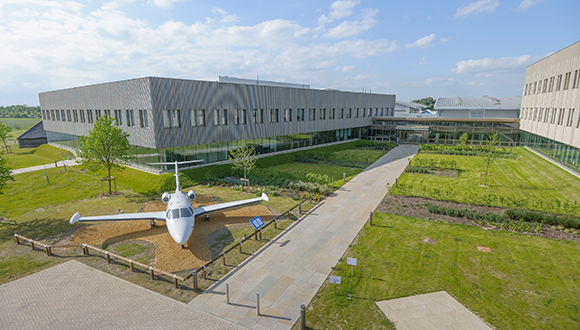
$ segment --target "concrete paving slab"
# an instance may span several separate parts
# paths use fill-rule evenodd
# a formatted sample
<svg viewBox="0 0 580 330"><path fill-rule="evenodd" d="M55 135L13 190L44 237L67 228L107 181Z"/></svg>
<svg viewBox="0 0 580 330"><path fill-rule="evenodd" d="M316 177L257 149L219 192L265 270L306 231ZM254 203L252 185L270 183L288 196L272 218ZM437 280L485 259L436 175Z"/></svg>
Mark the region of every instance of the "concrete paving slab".
<svg viewBox="0 0 580 330"><path fill-rule="evenodd" d="M399 146L391 151L354 178L301 218L281 236L271 241L249 260L223 278L189 304L198 307L209 300L204 296L219 294L218 289L232 281L245 282L242 286L230 286L230 296L255 300L256 292L274 302L267 306L261 306L261 314L281 315L287 319L274 319L262 324L263 317L256 322L248 320L240 324L257 329L268 327L275 329L289 329L299 317L299 306L310 302L316 293L363 226L367 224L370 211L374 210L388 191L388 186L392 186L408 164L410 158L414 157L418 150L418 146ZM255 275L259 270L271 273L256 283ZM225 318L233 322L242 322L236 317L230 317L233 313L228 313ZM223 316L223 310L216 306L212 314ZM288 286L281 292L278 282ZM276 261L277 267L272 267L272 261Z"/></svg>
<svg viewBox="0 0 580 330"><path fill-rule="evenodd" d="M0 286L0 311L1 329L40 329L44 328L59 329L160 329L175 328L216 329L243 329L243 326L194 309L187 305L85 265L77 261L72 260L18 280Z"/></svg>
<svg viewBox="0 0 580 330"><path fill-rule="evenodd" d="M436 330L459 329L468 329L489 330L493 329L465 307L445 291L437 292L419 295L376 302L376 304L390 321L394 322L398 330L405 329L411 330L430 329Z"/></svg>

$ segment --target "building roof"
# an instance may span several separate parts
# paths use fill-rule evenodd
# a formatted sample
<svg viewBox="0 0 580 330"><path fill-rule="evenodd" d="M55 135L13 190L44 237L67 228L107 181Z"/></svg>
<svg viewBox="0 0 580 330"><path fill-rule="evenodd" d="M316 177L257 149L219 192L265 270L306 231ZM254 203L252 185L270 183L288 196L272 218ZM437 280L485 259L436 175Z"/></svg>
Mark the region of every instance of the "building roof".
<svg viewBox="0 0 580 330"><path fill-rule="evenodd" d="M487 96L481 97L465 97L443 98L438 99L434 107L436 110L453 109L488 109L509 110L520 109L522 98L521 96L509 97L499 97L499 98Z"/></svg>
<svg viewBox="0 0 580 330"><path fill-rule="evenodd" d="M396 100L396 105L412 108L419 109L423 109L427 107L423 104L411 102L397 101Z"/></svg>
<svg viewBox="0 0 580 330"><path fill-rule="evenodd" d="M37 139L47 138L46 132L43 127L43 123L41 120L40 122L21 135L17 138L18 140Z"/></svg>

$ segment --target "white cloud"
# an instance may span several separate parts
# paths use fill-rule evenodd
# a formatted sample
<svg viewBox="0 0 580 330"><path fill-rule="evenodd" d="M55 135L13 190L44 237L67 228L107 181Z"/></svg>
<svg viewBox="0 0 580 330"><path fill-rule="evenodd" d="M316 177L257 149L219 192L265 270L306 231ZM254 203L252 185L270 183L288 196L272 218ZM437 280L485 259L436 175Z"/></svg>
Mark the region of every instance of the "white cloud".
<svg viewBox="0 0 580 330"><path fill-rule="evenodd" d="M377 23L376 19L374 17L378 12L378 10L365 9L363 12L363 18L359 21L343 21L337 26L328 30L328 32L323 35L323 37L330 38L338 38L336 39L344 38L360 34L368 30Z"/></svg>
<svg viewBox="0 0 580 330"><path fill-rule="evenodd" d="M405 45L406 48L426 48L434 46L432 42L435 40L435 34L431 34L431 35L426 36L415 41L414 43Z"/></svg>
<svg viewBox="0 0 580 330"><path fill-rule="evenodd" d="M238 16L234 14L230 14L224 10L220 8L215 7L214 9L213 7L212 13L217 13L221 15L221 22L226 23L233 23L239 20L239 18Z"/></svg>
<svg viewBox="0 0 580 330"><path fill-rule="evenodd" d="M529 8L541 3L542 2L545 0L523 0L517 8L516 11L523 11L529 9Z"/></svg>
<svg viewBox="0 0 580 330"><path fill-rule="evenodd" d="M492 13L499 5L498 0L480 0L473 2L469 3L464 6L457 9L456 13L454 18L463 18L468 16L472 14L476 14L480 12L486 11Z"/></svg>
<svg viewBox="0 0 580 330"><path fill-rule="evenodd" d="M350 71L354 70L354 66L344 66L341 68L337 67L335 71L347 72Z"/></svg>
<svg viewBox="0 0 580 330"><path fill-rule="evenodd" d="M510 58L506 57L493 59L487 58L476 60L469 60L456 62L456 67L452 69L452 73L459 73L476 74L497 71L515 70L529 65L543 58L543 56L522 55L517 57Z"/></svg>
<svg viewBox="0 0 580 330"><path fill-rule="evenodd" d="M412 65L412 67L423 66L427 64L426 58L424 55L421 60L418 64L414 65Z"/></svg>
<svg viewBox="0 0 580 330"><path fill-rule="evenodd" d="M172 8L174 4L178 2L182 2L184 0L149 0L149 3L151 3L156 6L163 8Z"/></svg>
<svg viewBox="0 0 580 330"><path fill-rule="evenodd" d="M329 16L323 15L318 19L319 24L327 24L339 19L352 15L352 8L357 5L360 4L360 0L345 0L343 1L337 1L333 2L330 7L332 9L328 15Z"/></svg>
<svg viewBox="0 0 580 330"><path fill-rule="evenodd" d="M360 74L356 76L352 79L357 80L361 80L370 78L370 75L369 75Z"/></svg>

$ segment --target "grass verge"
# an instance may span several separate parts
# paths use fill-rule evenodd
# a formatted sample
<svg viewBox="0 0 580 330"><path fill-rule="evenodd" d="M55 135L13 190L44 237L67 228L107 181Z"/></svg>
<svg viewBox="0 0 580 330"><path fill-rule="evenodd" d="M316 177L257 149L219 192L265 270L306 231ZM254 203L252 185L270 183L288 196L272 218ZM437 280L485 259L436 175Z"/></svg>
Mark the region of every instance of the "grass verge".
<svg viewBox="0 0 580 330"><path fill-rule="evenodd" d="M392 328L374 302L378 301L445 290L470 310L498 329L529 329L531 324L536 328L572 329L580 327L580 304L577 298L580 293L580 244L567 241L560 241L501 231L489 231L469 226L441 223L380 213L375 213L372 227L365 226L355 241L335 268L331 275L342 276L342 285L335 287L326 281L311 304L306 315L307 323L310 328L373 329ZM358 264L351 278L351 266L346 265L346 257L358 258ZM492 253L477 252L477 245L491 247ZM422 241L428 237L437 241L433 245Z"/></svg>

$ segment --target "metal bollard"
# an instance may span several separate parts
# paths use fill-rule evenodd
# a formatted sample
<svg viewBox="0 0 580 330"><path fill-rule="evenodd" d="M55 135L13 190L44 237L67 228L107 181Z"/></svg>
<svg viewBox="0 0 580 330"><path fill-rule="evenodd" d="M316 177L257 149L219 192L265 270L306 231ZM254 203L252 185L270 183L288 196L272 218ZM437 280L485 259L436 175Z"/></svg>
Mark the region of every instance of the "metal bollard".
<svg viewBox="0 0 580 330"><path fill-rule="evenodd" d="M197 274L197 270L193 270L192 272L193 286L193 290L198 290L198 285Z"/></svg>
<svg viewBox="0 0 580 330"><path fill-rule="evenodd" d="M153 269L151 265L149 268L151 280L154 280L155 278L154 270Z"/></svg>
<svg viewBox="0 0 580 330"><path fill-rule="evenodd" d="M260 298L259 294L256 294L257 298L256 302L256 306L257 310L256 311L256 315L259 316L260 314Z"/></svg>
<svg viewBox="0 0 580 330"><path fill-rule="evenodd" d="M300 306L300 330L304 330L306 329L305 322L305 310L306 308L304 304L303 304L301 305Z"/></svg>
<svg viewBox="0 0 580 330"><path fill-rule="evenodd" d="M229 284L225 284L226 288L226 300L227 304L230 304L229 293Z"/></svg>
<svg viewBox="0 0 580 330"><path fill-rule="evenodd" d="M242 251L242 244L243 243L239 242L239 252L241 255Z"/></svg>
<svg viewBox="0 0 580 330"><path fill-rule="evenodd" d="M368 223L369 223L369 226L372 226L372 222L373 212L370 212Z"/></svg>
<svg viewBox="0 0 580 330"><path fill-rule="evenodd" d="M299 202L299 214L302 214L302 202L303 201Z"/></svg>
<svg viewBox="0 0 580 330"><path fill-rule="evenodd" d="M174 284L176 289L178 289L179 285L178 287L178 278L177 280L176 275L173 275Z"/></svg>
<svg viewBox="0 0 580 330"><path fill-rule="evenodd" d="M395 181L395 187L397 187L398 178L396 178Z"/></svg>
<svg viewBox="0 0 580 330"><path fill-rule="evenodd" d="M343 173L343 182L347 181L346 180L346 173Z"/></svg>
<svg viewBox="0 0 580 330"><path fill-rule="evenodd" d="M133 272L134 272L134 265L132 259L129 261L130 265L130 271Z"/></svg>
<svg viewBox="0 0 580 330"><path fill-rule="evenodd" d="M206 279L206 266L203 266L202 273L202 278L205 279Z"/></svg>
<svg viewBox="0 0 580 330"><path fill-rule="evenodd" d="M222 262L225 267L226 264L225 257L225 253L222 253Z"/></svg>
<svg viewBox="0 0 580 330"><path fill-rule="evenodd" d="M109 265L110 262L110 256L108 250L106 253L106 260Z"/></svg>

